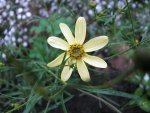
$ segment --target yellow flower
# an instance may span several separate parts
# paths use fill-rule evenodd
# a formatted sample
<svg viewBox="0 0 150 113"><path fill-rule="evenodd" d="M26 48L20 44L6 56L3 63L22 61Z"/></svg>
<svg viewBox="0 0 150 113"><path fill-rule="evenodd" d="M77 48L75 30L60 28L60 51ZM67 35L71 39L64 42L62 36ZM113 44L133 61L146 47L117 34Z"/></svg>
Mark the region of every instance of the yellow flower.
<svg viewBox="0 0 150 113"><path fill-rule="evenodd" d="M60 38L53 36L49 37L47 40L48 44L55 48L57 48L66 51L61 54L55 59L46 65L49 67L53 67L57 66L61 64L65 56L65 52L66 54L66 58L64 59L67 59L66 63L62 71L61 76L61 80L63 81L67 81L70 77L73 71L73 68L70 66L74 63L77 68L78 72L82 80L86 82L90 81L90 77L89 72L85 63L85 62L89 64L90 65L100 68L105 68L107 67L107 63L102 59L98 57L87 54L88 52L92 52L102 48L108 43L108 37L106 36L99 36L92 39L85 43L84 43L86 35L86 22L84 17L79 17L76 22L75 29L75 38L73 35L71 31L67 25L63 23L60 23L60 28L63 34L67 41L67 42L64 40Z"/></svg>

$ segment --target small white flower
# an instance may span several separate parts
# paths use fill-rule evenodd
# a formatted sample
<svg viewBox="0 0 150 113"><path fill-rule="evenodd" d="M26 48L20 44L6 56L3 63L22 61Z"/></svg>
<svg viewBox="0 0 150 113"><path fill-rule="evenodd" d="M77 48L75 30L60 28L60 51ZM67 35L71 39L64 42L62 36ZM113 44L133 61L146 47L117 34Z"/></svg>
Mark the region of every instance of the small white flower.
<svg viewBox="0 0 150 113"><path fill-rule="evenodd" d="M99 3L96 7L96 9L98 12L102 11L102 7Z"/></svg>
<svg viewBox="0 0 150 113"><path fill-rule="evenodd" d="M18 14L23 12L23 7L22 9L21 7L17 9L17 12Z"/></svg>
<svg viewBox="0 0 150 113"><path fill-rule="evenodd" d="M16 22L16 20L9 20L9 23L12 27Z"/></svg>
<svg viewBox="0 0 150 113"><path fill-rule="evenodd" d="M21 19L22 18L21 14L18 14L17 17L17 19Z"/></svg>
<svg viewBox="0 0 150 113"><path fill-rule="evenodd" d="M27 40L28 38L27 34L26 36L25 34L23 37L24 40Z"/></svg>
<svg viewBox="0 0 150 113"><path fill-rule="evenodd" d="M94 14L93 10L88 10L88 13L90 16L94 16Z"/></svg>
<svg viewBox="0 0 150 113"><path fill-rule="evenodd" d="M7 17L7 12L2 12L2 17L5 17L3 18Z"/></svg>
<svg viewBox="0 0 150 113"><path fill-rule="evenodd" d="M5 36L8 32L8 30L6 28L4 31Z"/></svg>
<svg viewBox="0 0 150 113"><path fill-rule="evenodd" d="M150 75L146 73L144 77L144 79L146 82L149 81L150 77L148 76Z"/></svg>
<svg viewBox="0 0 150 113"><path fill-rule="evenodd" d="M7 4L6 7L7 10L11 9L10 8L10 4Z"/></svg>
<svg viewBox="0 0 150 113"><path fill-rule="evenodd" d="M2 53L2 58L5 59L6 59L6 54L4 53Z"/></svg>
<svg viewBox="0 0 150 113"><path fill-rule="evenodd" d="M16 42L16 37L12 36L11 40L14 42Z"/></svg>
<svg viewBox="0 0 150 113"><path fill-rule="evenodd" d="M9 14L10 17L13 17L14 15L14 11L10 11Z"/></svg>
<svg viewBox="0 0 150 113"><path fill-rule="evenodd" d="M26 19L26 15L22 15L22 19Z"/></svg>
<svg viewBox="0 0 150 113"><path fill-rule="evenodd" d="M16 5L18 2L19 4L19 0L15 0Z"/></svg>
<svg viewBox="0 0 150 113"><path fill-rule="evenodd" d="M28 45L28 43L26 42L24 42L22 43L23 47L27 47Z"/></svg>
<svg viewBox="0 0 150 113"><path fill-rule="evenodd" d="M10 38L7 34L4 38L5 41L9 41L10 39Z"/></svg>
<svg viewBox="0 0 150 113"><path fill-rule="evenodd" d="M14 27L12 27L10 31L13 33L15 33L16 28Z"/></svg>
<svg viewBox="0 0 150 113"><path fill-rule="evenodd" d="M17 40L19 43L22 42L22 38L18 38Z"/></svg>
<svg viewBox="0 0 150 113"><path fill-rule="evenodd" d="M32 16L31 12L27 12L26 15L27 17L31 17Z"/></svg>

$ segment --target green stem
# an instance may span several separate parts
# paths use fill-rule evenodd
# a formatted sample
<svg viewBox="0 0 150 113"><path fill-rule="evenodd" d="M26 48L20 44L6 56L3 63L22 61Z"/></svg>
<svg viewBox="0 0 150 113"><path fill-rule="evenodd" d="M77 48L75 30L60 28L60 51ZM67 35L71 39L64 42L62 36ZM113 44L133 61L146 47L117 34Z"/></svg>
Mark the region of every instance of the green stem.
<svg viewBox="0 0 150 113"><path fill-rule="evenodd" d="M5 113L12 113L14 111L19 109L24 106L27 102L24 103L16 107L15 108L8 111Z"/></svg>
<svg viewBox="0 0 150 113"><path fill-rule="evenodd" d="M109 81L106 81L108 82L100 85L93 86L81 85L73 84L69 84L69 86L76 87L81 88L79 89L86 88L90 89L97 88L102 89L106 88L110 88L111 86L111 88L116 84L120 83L120 80L121 82L124 78L128 77L128 76L132 71L133 73L134 68L134 67L130 69L125 72L121 75L120 75L117 77Z"/></svg>
<svg viewBox="0 0 150 113"><path fill-rule="evenodd" d="M111 59L115 57L123 54L129 51L135 47L132 47L128 49L117 54L111 55L113 56L105 57L104 59L106 60Z"/></svg>
<svg viewBox="0 0 150 113"><path fill-rule="evenodd" d="M43 68L46 72L50 74L55 78L61 82L63 81L59 78L59 76L58 78L56 74L49 70L44 66L38 63L37 63L39 66Z"/></svg>
<svg viewBox="0 0 150 113"><path fill-rule="evenodd" d="M135 34L133 21L131 14L130 7L128 0L126 0L126 4L128 9L128 16L129 16L132 27L132 30L134 37L135 40Z"/></svg>
<svg viewBox="0 0 150 113"><path fill-rule="evenodd" d="M96 99L97 99L102 102L106 105L111 109L117 113L123 113L121 111L116 108L116 107L109 103L105 100L102 98L96 96L90 93L80 89L76 89L79 91L83 93Z"/></svg>
<svg viewBox="0 0 150 113"><path fill-rule="evenodd" d="M64 113L68 113L66 108L63 96L63 94L62 92L61 98L61 102L62 108Z"/></svg>
<svg viewBox="0 0 150 113"><path fill-rule="evenodd" d="M57 92L55 94L48 98L50 100L54 98L60 94L63 93L64 89L68 86L67 85L66 83L63 87L62 85L62 88Z"/></svg>
<svg viewBox="0 0 150 113"><path fill-rule="evenodd" d="M50 102L50 100L49 100L44 111L44 113L47 113Z"/></svg>

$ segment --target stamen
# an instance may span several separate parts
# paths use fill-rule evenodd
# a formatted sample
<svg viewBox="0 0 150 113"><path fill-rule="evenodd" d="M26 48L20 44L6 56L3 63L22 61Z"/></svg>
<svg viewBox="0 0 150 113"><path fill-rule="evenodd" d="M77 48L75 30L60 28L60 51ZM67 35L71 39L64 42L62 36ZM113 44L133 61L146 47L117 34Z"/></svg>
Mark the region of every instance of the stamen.
<svg viewBox="0 0 150 113"><path fill-rule="evenodd" d="M79 59L84 55L84 51L83 46L78 44L73 44L75 45L71 45L69 51L68 52L70 56L71 57L75 59Z"/></svg>

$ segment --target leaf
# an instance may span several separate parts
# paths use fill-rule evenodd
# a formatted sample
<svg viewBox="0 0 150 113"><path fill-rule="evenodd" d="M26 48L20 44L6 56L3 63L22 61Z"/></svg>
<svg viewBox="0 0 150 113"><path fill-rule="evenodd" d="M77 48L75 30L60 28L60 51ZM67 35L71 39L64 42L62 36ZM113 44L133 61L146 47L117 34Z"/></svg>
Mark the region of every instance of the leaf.
<svg viewBox="0 0 150 113"><path fill-rule="evenodd" d="M43 28L47 26L49 24L47 19L41 18L40 20L40 24Z"/></svg>
<svg viewBox="0 0 150 113"><path fill-rule="evenodd" d="M143 95L144 89L141 88L137 88L135 92L136 95L141 96Z"/></svg>
<svg viewBox="0 0 150 113"><path fill-rule="evenodd" d="M30 98L29 99L26 105L26 107L23 112L24 113L30 113L30 112L32 109L32 107L33 109L35 105L42 97L43 96L35 95Z"/></svg>
<svg viewBox="0 0 150 113"><path fill-rule="evenodd" d="M138 96L131 94L119 91L117 91L109 89L83 89L92 93L103 94L107 95L118 96L132 99L137 99L138 97Z"/></svg>
<svg viewBox="0 0 150 113"><path fill-rule="evenodd" d="M146 98L144 97L140 99L138 104L140 108L147 112L150 112L150 101Z"/></svg>
<svg viewBox="0 0 150 113"><path fill-rule="evenodd" d="M48 107L47 109L47 113L52 110L58 108L61 104L61 102L59 101L57 102L56 102ZM65 103L71 100L74 96L72 95L64 99L64 101ZM44 109L43 111L40 113L44 113Z"/></svg>
<svg viewBox="0 0 150 113"><path fill-rule="evenodd" d="M104 24L104 25L108 25L107 24L112 22L114 18L115 19L116 18L116 14L112 15Z"/></svg>

